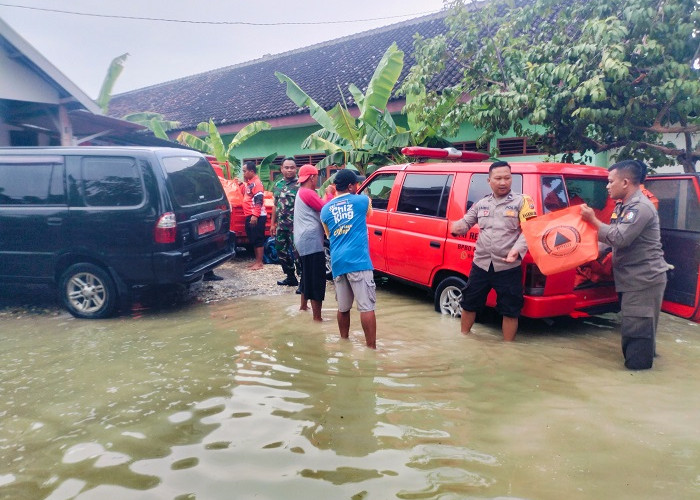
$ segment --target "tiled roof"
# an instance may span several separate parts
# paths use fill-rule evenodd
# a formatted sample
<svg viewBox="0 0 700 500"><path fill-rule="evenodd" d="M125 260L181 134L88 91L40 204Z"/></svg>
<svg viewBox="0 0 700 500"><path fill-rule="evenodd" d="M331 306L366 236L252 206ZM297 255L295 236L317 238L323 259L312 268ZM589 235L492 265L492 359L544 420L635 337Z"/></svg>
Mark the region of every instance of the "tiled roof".
<svg viewBox="0 0 700 500"><path fill-rule="evenodd" d="M237 123L276 118L305 113L305 109L298 108L286 95L286 86L275 77L275 70L286 74L326 110L340 101L339 86L345 94L346 102L350 105L354 102L347 89L351 82L364 92L376 66L386 50L394 41L405 54L403 71L399 81L403 79L413 63L413 37L416 32L426 38L433 37L446 31L443 12L283 53L175 80L114 96L110 103L110 115L120 117L130 112L151 111L163 114L166 119L180 121L182 129L192 129L200 122L212 118L217 125ZM435 83L439 88L457 82L460 73L454 68L448 68Z"/></svg>

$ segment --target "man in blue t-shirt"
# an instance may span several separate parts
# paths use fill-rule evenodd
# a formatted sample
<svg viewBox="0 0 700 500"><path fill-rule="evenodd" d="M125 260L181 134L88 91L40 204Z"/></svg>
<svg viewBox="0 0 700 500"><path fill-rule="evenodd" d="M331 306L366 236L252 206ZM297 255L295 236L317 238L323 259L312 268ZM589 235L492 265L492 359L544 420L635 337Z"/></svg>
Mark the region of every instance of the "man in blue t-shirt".
<svg viewBox="0 0 700 500"><path fill-rule="evenodd" d="M349 338L350 312L354 300L357 304L367 346L376 350L376 319L375 315L376 289L373 276L373 268L369 252L369 245L366 218L372 211L370 199L366 196L356 194L358 180L354 171L347 169L336 172L334 183L338 195L321 209L321 220L330 242L331 264L334 280L338 305L337 319L341 338Z"/></svg>

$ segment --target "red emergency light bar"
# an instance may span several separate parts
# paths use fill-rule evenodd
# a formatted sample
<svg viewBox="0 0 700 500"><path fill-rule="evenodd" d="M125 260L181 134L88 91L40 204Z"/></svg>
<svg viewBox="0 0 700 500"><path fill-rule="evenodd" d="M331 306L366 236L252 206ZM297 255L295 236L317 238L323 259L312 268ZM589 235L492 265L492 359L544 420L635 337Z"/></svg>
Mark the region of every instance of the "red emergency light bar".
<svg viewBox="0 0 700 500"><path fill-rule="evenodd" d="M428 159L444 159L458 160L470 162L475 162L487 160L489 157L489 154L471 151L461 151L451 147L449 148L440 148L418 147L404 147L401 151L405 156L412 157L418 157Z"/></svg>

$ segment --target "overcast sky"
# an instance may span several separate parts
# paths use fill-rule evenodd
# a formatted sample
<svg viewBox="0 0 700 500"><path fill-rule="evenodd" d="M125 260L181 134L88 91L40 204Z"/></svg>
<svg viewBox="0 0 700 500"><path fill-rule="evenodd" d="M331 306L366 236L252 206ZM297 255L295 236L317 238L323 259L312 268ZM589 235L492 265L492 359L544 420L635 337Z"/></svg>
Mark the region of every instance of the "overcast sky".
<svg viewBox="0 0 700 500"><path fill-rule="evenodd" d="M111 60L122 53L129 53L125 68L114 89L115 94L222 67L344 36L435 12L442 8L442 0L100 0L0 0L0 17L89 96L96 98ZM183 20L187 23L88 16L74 13ZM218 23L318 23L309 25L256 26L236 24L196 24L191 21ZM369 21L358 21L399 15L408 15L404 17ZM43 11L38 9L70 11L75 14ZM33 8L19 8L11 5Z"/></svg>

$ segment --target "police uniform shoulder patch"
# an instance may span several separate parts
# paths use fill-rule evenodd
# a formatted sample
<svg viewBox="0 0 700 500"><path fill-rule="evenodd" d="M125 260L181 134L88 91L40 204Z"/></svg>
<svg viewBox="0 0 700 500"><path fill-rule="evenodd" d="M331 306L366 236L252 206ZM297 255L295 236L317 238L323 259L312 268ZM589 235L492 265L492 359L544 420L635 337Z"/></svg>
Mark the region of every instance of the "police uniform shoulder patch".
<svg viewBox="0 0 700 500"><path fill-rule="evenodd" d="M523 194L522 196L523 198L522 203L520 208L519 217L521 222L537 216L534 203L532 199L527 195Z"/></svg>
<svg viewBox="0 0 700 500"><path fill-rule="evenodd" d="M630 209L623 214L620 220L621 223L631 223L635 221L637 214L637 210L634 210Z"/></svg>

